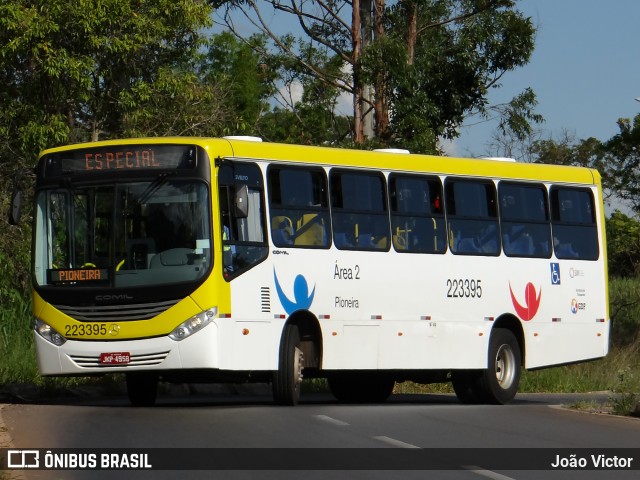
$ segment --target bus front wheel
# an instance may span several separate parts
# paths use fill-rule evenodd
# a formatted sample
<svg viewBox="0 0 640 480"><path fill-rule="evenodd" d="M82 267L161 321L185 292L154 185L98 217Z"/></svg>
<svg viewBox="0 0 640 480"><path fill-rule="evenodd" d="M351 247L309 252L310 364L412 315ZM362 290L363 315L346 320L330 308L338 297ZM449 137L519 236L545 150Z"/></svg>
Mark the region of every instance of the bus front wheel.
<svg viewBox="0 0 640 480"><path fill-rule="evenodd" d="M302 371L304 367L304 356L300 347L300 339L298 327L295 325L287 325L283 331L280 348L278 369L273 373L273 394L276 404L293 406L299 403L301 384L303 377Z"/></svg>
<svg viewBox="0 0 640 480"><path fill-rule="evenodd" d="M158 377L156 374L145 372L138 372L134 373L126 373L126 383L128 398L133 406L153 406L156 402L158 387Z"/></svg>

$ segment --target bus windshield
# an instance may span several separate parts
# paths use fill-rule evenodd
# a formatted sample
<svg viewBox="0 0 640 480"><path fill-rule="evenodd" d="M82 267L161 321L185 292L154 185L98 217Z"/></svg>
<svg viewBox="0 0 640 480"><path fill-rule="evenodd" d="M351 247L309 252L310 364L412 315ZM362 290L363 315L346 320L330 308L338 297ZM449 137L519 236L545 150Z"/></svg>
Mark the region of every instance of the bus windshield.
<svg viewBox="0 0 640 480"><path fill-rule="evenodd" d="M212 264L210 213L208 189L203 182L183 179L168 179L166 175L160 175L154 180L106 185L48 189L37 192L34 263L34 277L39 286L125 287L154 285L197 281L208 271Z"/></svg>

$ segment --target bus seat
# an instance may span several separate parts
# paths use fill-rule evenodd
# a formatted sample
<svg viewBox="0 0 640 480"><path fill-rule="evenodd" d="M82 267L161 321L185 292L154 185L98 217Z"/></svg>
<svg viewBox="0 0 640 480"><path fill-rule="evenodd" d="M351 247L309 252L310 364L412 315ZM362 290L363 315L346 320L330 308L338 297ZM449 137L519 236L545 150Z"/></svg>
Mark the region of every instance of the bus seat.
<svg viewBox="0 0 640 480"><path fill-rule="evenodd" d="M360 233L358 237L358 246L362 248L366 248L375 246L373 242L373 237L371 234L367 233Z"/></svg>
<svg viewBox="0 0 640 480"><path fill-rule="evenodd" d="M396 250L406 250L407 248L407 243L406 236L403 234L393 234L392 239L393 245Z"/></svg>
<svg viewBox="0 0 640 480"><path fill-rule="evenodd" d="M334 235L334 243L337 248L351 248L355 246L349 241L346 233L340 232L335 232Z"/></svg>
<svg viewBox="0 0 640 480"><path fill-rule="evenodd" d="M373 245L378 249L382 250L386 250L388 247L388 236L381 236L379 237L375 237L373 240Z"/></svg>
<svg viewBox="0 0 640 480"><path fill-rule="evenodd" d="M127 258L128 269L145 269L149 268L150 260L156 252L156 246L153 238L139 237L126 240Z"/></svg>
<svg viewBox="0 0 640 480"><path fill-rule="evenodd" d="M315 213L302 215L298 223L298 229L295 236L294 244L302 246L325 246L327 243L326 232L324 224L324 220L322 216Z"/></svg>
<svg viewBox="0 0 640 480"><path fill-rule="evenodd" d="M480 247L476 245L475 239L471 237L472 238L463 238L459 241L455 250L454 249L455 253L480 253L481 251Z"/></svg>
<svg viewBox="0 0 640 480"><path fill-rule="evenodd" d="M520 255L529 256L533 255L535 251L535 247L532 238L528 235L524 234L519 236L515 241L510 241L509 237L505 235L505 250L508 254L515 255Z"/></svg>
<svg viewBox="0 0 640 480"><path fill-rule="evenodd" d="M293 245L294 230L292 220L286 216L275 216L271 218L272 237L273 241L276 246L282 246Z"/></svg>
<svg viewBox="0 0 640 480"><path fill-rule="evenodd" d="M571 243L561 243L556 249L556 256L560 258L575 258L579 257L578 251L575 251Z"/></svg>

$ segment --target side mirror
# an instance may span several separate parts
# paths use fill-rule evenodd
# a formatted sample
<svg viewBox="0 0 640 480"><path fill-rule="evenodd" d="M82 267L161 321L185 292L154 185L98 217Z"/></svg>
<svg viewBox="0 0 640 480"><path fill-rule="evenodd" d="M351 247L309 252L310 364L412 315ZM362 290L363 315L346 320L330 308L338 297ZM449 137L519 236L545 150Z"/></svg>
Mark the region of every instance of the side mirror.
<svg viewBox="0 0 640 480"><path fill-rule="evenodd" d="M9 223L12 225L18 225L20 218L21 214L22 200L22 192L19 190L14 190L13 194L10 208L9 213Z"/></svg>
<svg viewBox="0 0 640 480"><path fill-rule="evenodd" d="M248 218L248 185L237 185L235 193L235 218Z"/></svg>

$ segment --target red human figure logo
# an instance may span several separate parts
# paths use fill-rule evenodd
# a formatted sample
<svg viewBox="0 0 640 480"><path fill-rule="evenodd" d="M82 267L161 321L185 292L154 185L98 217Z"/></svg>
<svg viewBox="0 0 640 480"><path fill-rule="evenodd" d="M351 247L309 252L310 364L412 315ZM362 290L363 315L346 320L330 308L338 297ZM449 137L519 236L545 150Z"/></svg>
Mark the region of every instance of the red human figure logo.
<svg viewBox="0 0 640 480"><path fill-rule="evenodd" d="M522 320L527 321L533 319L537 312L540 305L541 297L541 289L537 293L534 285L530 281L525 288L525 306L521 305L516 298L513 292L510 283L509 285L512 302L517 314Z"/></svg>

